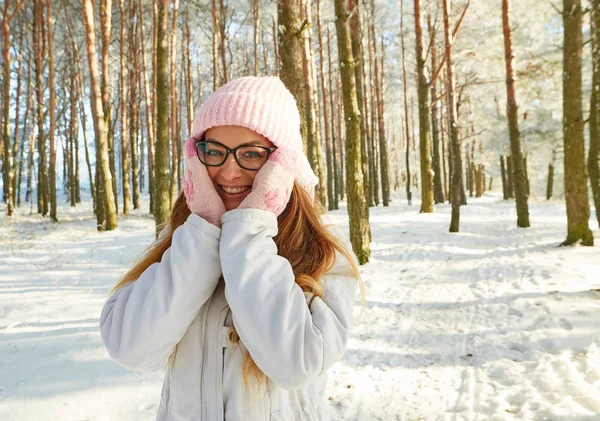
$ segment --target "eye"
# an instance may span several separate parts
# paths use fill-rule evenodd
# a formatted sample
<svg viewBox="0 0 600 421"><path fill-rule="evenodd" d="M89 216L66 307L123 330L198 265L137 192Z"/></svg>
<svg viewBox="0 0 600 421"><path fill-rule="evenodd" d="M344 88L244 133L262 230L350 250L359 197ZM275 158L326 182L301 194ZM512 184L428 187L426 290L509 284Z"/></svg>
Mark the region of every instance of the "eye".
<svg viewBox="0 0 600 421"><path fill-rule="evenodd" d="M201 151L205 156L218 157L223 155L224 154L223 150L216 145L210 144L205 142L201 142L199 145Z"/></svg>
<svg viewBox="0 0 600 421"><path fill-rule="evenodd" d="M247 149L244 149L243 154L243 158L248 159L263 159L266 155L266 150L265 150L261 148L251 148Z"/></svg>

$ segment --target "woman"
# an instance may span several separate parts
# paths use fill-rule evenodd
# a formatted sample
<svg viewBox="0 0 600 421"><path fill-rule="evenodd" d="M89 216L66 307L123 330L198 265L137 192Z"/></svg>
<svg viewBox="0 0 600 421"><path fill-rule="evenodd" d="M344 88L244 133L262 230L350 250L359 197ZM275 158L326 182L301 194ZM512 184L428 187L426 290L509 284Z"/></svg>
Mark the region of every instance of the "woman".
<svg viewBox="0 0 600 421"><path fill-rule="evenodd" d="M100 325L103 340L111 357L125 367L139 371L167 368L157 420L163 421L190 420L329 420L324 394L328 370L344 353L351 324L357 282L362 287L354 255L322 223L313 199L316 179L303 153L298 109L292 95L277 77L246 77L225 84L205 101L194 121L192 135L186 142L187 169L184 176L184 192L178 196L163 234L119 282L102 310Z"/></svg>

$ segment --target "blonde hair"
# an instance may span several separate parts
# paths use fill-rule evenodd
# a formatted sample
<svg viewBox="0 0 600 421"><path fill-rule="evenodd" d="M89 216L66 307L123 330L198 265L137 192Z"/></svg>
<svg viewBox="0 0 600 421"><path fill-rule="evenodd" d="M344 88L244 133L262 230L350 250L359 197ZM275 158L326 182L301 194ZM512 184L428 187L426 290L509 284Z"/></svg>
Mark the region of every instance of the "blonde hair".
<svg viewBox="0 0 600 421"><path fill-rule="evenodd" d="M328 230L321 220L322 209L298 183L294 184L289 203L278 219L278 234L273 238L279 255L286 258L291 264L297 285L305 292L311 293L315 297L323 297L323 288L320 279L334 266L337 251L349 262L352 272L360 286L362 302L364 302L364 290L358 268L349 250ZM170 247L174 231L183 224L191 213L187 206L184 195L182 191L173 205L166 234L149 246L130 270L122 277L113 290L113 293L125 285L135 281L152 264L160 261L164 252ZM241 367L246 388L249 391L248 380L251 375L256 379L258 390L266 380L266 377L256 364L247 351ZM232 342L241 342L234 325L231 337Z"/></svg>

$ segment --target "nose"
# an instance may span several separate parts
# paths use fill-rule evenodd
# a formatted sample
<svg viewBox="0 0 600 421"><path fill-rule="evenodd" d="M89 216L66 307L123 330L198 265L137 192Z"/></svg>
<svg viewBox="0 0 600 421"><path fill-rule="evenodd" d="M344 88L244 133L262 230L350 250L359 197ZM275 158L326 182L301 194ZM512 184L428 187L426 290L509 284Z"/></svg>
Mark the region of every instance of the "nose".
<svg viewBox="0 0 600 421"><path fill-rule="evenodd" d="M242 176L243 170L238 164L233 155L234 154L230 154L224 163L220 167L220 174L223 179L228 180L234 180Z"/></svg>

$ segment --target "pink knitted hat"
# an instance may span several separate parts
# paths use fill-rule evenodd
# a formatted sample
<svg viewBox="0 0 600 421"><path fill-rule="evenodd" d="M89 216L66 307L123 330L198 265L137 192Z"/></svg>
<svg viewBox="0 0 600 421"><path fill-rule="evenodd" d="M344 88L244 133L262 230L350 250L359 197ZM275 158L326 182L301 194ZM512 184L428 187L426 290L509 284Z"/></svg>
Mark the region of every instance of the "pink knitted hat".
<svg viewBox="0 0 600 421"><path fill-rule="evenodd" d="M232 80L218 89L204 101L194 119L191 136L197 139L211 127L220 126L240 126L248 128L266 137L276 146L293 151L297 154L298 160L301 164L295 178L309 193L314 194L314 187L319 181L315 175L303 151L303 145L300 130L300 116L294 97L279 78L270 76L263 77L244 77ZM196 156L192 142L187 141L186 150L186 157Z"/></svg>

